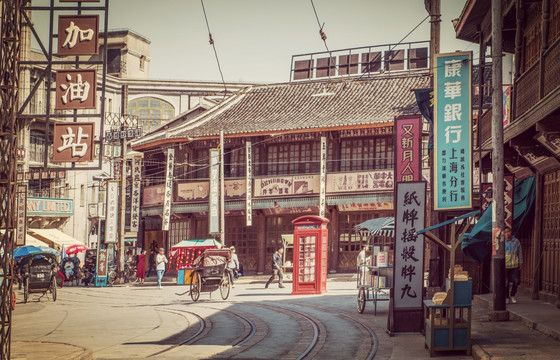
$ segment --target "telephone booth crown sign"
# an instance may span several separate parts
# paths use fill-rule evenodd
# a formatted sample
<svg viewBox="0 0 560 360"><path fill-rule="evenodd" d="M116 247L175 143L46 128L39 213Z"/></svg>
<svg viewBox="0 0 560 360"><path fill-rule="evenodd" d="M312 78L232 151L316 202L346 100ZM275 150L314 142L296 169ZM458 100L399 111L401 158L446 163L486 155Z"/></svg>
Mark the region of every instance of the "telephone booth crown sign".
<svg viewBox="0 0 560 360"><path fill-rule="evenodd" d="M327 225L329 220L323 217L307 215L298 218L292 221L294 227L293 276L293 286L292 295L313 294L321 294L326 293L327 271L328 245L328 230Z"/></svg>

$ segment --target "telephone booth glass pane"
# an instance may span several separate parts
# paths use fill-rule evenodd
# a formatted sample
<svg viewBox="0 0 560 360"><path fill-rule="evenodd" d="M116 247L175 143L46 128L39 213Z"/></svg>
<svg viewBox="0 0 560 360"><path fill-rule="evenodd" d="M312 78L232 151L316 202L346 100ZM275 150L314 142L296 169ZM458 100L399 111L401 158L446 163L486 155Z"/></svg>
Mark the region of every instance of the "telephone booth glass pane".
<svg viewBox="0 0 560 360"><path fill-rule="evenodd" d="M300 282L315 282L315 256L316 236L300 236L300 252L299 263L300 267L298 276Z"/></svg>

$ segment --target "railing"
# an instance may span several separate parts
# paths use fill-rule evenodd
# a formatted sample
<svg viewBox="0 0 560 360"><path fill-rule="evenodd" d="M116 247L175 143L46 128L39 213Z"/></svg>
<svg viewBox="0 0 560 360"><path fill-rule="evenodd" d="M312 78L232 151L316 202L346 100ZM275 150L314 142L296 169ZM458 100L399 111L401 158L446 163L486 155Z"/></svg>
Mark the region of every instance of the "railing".
<svg viewBox="0 0 560 360"><path fill-rule="evenodd" d="M543 60L544 72L544 95L545 97L557 88L560 84L560 37L547 50L544 54Z"/></svg>
<svg viewBox="0 0 560 360"><path fill-rule="evenodd" d="M516 96L516 117L519 117L533 106L540 100L539 91L540 78L539 74L540 68L540 61L535 62L528 70L519 77L515 84Z"/></svg>

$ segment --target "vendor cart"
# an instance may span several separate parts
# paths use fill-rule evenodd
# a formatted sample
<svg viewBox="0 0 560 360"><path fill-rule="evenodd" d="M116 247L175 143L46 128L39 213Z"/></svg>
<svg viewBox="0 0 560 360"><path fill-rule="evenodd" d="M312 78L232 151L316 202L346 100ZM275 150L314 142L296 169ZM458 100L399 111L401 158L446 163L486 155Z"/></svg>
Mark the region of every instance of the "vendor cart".
<svg viewBox="0 0 560 360"><path fill-rule="evenodd" d="M357 303L357 309L359 313L363 313L367 301L373 302L374 306L374 315L376 315L378 301L388 301L392 278L392 266L376 266L363 264L357 266L357 286L358 290Z"/></svg>

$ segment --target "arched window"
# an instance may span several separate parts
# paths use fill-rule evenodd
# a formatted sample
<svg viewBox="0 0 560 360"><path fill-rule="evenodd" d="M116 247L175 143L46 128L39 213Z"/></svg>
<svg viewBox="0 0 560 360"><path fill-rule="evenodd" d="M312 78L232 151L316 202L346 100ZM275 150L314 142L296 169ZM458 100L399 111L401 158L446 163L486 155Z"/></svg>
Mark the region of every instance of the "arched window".
<svg viewBox="0 0 560 360"><path fill-rule="evenodd" d="M174 108L171 104L163 100L151 97L143 97L130 101L128 104L128 115L137 115L143 128L143 132L146 133L155 129L166 123L173 118L175 113Z"/></svg>

